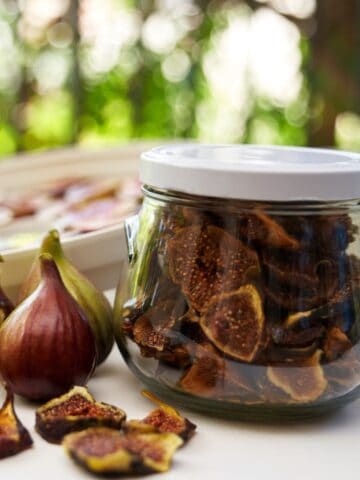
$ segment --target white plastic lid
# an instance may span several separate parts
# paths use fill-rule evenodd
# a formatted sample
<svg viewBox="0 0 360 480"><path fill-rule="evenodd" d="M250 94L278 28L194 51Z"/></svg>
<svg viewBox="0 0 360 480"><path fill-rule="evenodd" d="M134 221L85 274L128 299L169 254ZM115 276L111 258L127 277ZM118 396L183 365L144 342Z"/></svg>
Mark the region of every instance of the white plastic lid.
<svg viewBox="0 0 360 480"><path fill-rule="evenodd" d="M360 198L360 154L327 149L244 145L211 145L186 143L161 146L143 153L141 157L140 178L143 183L156 188L203 196L249 200L292 201L324 201L351 200Z"/></svg>

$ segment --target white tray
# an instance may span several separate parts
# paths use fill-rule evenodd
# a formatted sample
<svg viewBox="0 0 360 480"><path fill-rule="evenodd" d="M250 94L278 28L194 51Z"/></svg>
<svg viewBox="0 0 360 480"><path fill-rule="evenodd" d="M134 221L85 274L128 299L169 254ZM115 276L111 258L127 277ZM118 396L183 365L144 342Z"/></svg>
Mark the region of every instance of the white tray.
<svg viewBox="0 0 360 480"><path fill-rule="evenodd" d="M138 170L138 159L141 152L153 145L138 143L109 150L95 150L90 151L77 148L66 149L43 153L22 155L0 162L0 192L17 190L23 192L33 187L56 178L71 176L109 176L113 178L119 178L131 176L136 177ZM66 253L76 266L100 288L105 290L115 287L121 270L127 260L127 255L123 233L123 223L98 231L64 238L63 245ZM3 251L4 262L1 266L0 282L5 291L15 301L19 287L26 276L37 251L37 245L29 247ZM35 220L26 219L9 228L18 230L24 226L25 230L45 232L49 229L51 225L41 224L34 224ZM0 230L0 234L5 235L6 230Z"/></svg>

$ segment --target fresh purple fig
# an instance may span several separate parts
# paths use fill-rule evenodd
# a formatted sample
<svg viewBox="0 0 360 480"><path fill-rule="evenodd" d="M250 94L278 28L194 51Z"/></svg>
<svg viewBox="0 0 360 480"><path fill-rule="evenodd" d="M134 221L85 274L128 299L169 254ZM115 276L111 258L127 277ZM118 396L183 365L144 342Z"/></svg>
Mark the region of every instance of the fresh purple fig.
<svg viewBox="0 0 360 480"><path fill-rule="evenodd" d="M40 254L49 253L53 258L59 271L62 280L67 290L82 308L87 316L95 337L98 355L97 364L102 363L108 356L112 348L114 341L112 311L111 305L102 292L97 289L85 276L78 271L70 261L66 258L60 241L59 234L56 230L52 230L47 234L42 243L40 250ZM40 282L40 267L38 259L36 259L27 278L22 286L20 293L19 300L21 302L33 292Z"/></svg>
<svg viewBox="0 0 360 480"><path fill-rule="evenodd" d="M7 316L13 311L14 307L12 303L8 297L6 295L0 285L0 324L4 321ZM4 261L0 254L0 263Z"/></svg>
<svg viewBox="0 0 360 480"><path fill-rule="evenodd" d="M13 392L30 399L37 400L45 400L62 394L69 390L73 385L85 385L92 373L96 364L97 354L95 338L86 315L82 309L68 292L64 285L55 262L50 254L42 254L39 258L41 270L41 282L34 292L13 311L0 327L0 373Z"/></svg>

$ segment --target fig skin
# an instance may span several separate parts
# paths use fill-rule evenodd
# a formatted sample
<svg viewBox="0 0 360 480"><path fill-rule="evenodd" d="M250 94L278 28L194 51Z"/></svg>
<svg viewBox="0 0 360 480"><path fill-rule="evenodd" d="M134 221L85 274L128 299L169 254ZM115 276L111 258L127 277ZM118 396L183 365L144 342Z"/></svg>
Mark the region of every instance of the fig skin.
<svg viewBox="0 0 360 480"><path fill-rule="evenodd" d="M124 411L114 406L101 402L97 402L85 387L76 386L61 397L54 398L36 410L36 422L35 427L38 433L47 441L51 443L61 443L65 435L76 431L80 431L92 427L108 427L119 431L125 419L126 415Z"/></svg>
<svg viewBox="0 0 360 480"><path fill-rule="evenodd" d="M6 385L6 398L0 410L0 459L15 455L31 447L33 443L33 441L29 433L17 416L14 407L14 396L12 391Z"/></svg>
<svg viewBox="0 0 360 480"><path fill-rule="evenodd" d="M40 249L40 253L48 253L52 255L60 274L62 280L67 290L82 308L86 315L95 336L98 354L97 365L101 364L111 352L114 343L113 320L112 308L109 302L103 293L96 288L83 274L77 270L71 262L66 258L60 242L59 233L55 230L51 230L44 239ZM21 288L19 296L19 303L29 296L35 289L40 281L40 266L37 258L32 266L28 276Z"/></svg>
<svg viewBox="0 0 360 480"><path fill-rule="evenodd" d="M12 303L8 297L6 295L0 285L0 325L11 312L13 311L14 307ZM3 258L0 254L0 263L3 262Z"/></svg>
<svg viewBox="0 0 360 480"><path fill-rule="evenodd" d="M141 394L159 406L153 410L142 420L131 420L124 423L122 427L122 430L127 433L173 433L179 436L183 440L184 444L187 443L194 434L196 429L196 425L186 418L181 415L177 410L163 402L152 393L145 390Z"/></svg>
<svg viewBox="0 0 360 480"><path fill-rule="evenodd" d="M90 428L80 432L72 433L65 437L62 444L66 452L74 461L85 469L96 475L119 477L120 476L167 472L169 470L173 455L183 443L182 439L177 435L172 433L133 433L125 434L109 428Z"/></svg>
<svg viewBox="0 0 360 480"><path fill-rule="evenodd" d="M97 355L95 339L94 335L84 312L65 288L55 263L50 254L44 254L40 256L41 271L41 282L35 291L13 311L0 327L0 373L13 392L33 400L46 400L66 392L75 384L80 385L86 384L94 369Z"/></svg>

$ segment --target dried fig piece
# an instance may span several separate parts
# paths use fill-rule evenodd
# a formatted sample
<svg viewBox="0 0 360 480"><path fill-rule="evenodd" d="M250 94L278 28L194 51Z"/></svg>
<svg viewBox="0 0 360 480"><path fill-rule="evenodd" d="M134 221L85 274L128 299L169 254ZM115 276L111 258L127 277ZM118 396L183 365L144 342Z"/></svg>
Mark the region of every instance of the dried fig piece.
<svg viewBox="0 0 360 480"><path fill-rule="evenodd" d="M207 309L200 320L200 324L205 334L219 350L236 359L247 362L251 362L257 354L262 341L265 321L263 311L261 298L256 288L252 285L245 285L235 291L214 297L209 304Z"/></svg>
<svg viewBox="0 0 360 480"><path fill-rule="evenodd" d="M347 351L351 349L353 345L345 333L341 329L336 326L333 326L328 329L324 343L323 348L325 356L328 361L333 361L340 357Z"/></svg>
<svg viewBox="0 0 360 480"><path fill-rule="evenodd" d="M359 351L355 351L357 347L353 347L351 350L347 350L343 355L329 363L323 365L324 372L328 380L332 387L335 386L343 391L348 391L360 384L360 358Z"/></svg>
<svg viewBox="0 0 360 480"><path fill-rule="evenodd" d="M317 260L307 253L303 251L290 253L281 251L277 252L271 251L265 251L262 255L264 279L265 283L264 290L272 301L291 311L299 311L312 309L322 304L330 299L335 293L338 287L339 278L338 264L335 260L329 259L325 259Z"/></svg>
<svg viewBox="0 0 360 480"><path fill-rule="evenodd" d="M198 345L194 363L185 373L180 380L179 387L189 393L200 396L218 399L231 396L244 400L255 399L254 387L248 377L253 377L253 372L248 376L243 369L250 366L238 363L231 362L220 356L219 352L210 344Z"/></svg>
<svg viewBox="0 0 360 480"><path fill-rule="evenodd" d="M347 324L347 330L349 330L353 323L355 313L353 310L353 299L357 296L352 282L347 282L341 289L337 290L333 296L329 299L327 303L316 308L305 311L301 311L288 315L284 323L284 328L294 330L302 330L314 328L324 323L342 323Z"/></svg>
<svg viewBox="0 0 360 480"><path fill-rule="evenodd" d="M203 226L186 227L178 231L168 242L167 248L170 276L175 284L179 284L191 307L200 312L205 310L208 303L214 296L224 292L235 290L248 281L248 278L259 271L259 264L256 252L251 250L234 237L220 228L211 225Z"/></svg>
<svg viewBox="0 0 360 480"><path fill-rule="evenodd" d="M149 318L145 315L136 321L133 331L134 339L137 344L141 347L143 351L148 353L147 357L148 356L152 356L156 353L152 351L163 351L167 346L169 342L169 338L166 336L166 332L171 325L169 320L169 324L164 327L160 327L154 328Z"/></svg>
<svg viewBox="0 0 360 480"><path fill-rule="evenodd" d="M285 229L273 218L266 214L265 212L259 210L251 214L242 215L239 219L237 229L239 233L239 236L248 242L255 242L261 246L275 248L281 248L293 250L297 250L300 246L299 241L287 233Z"/></svg>
<svg viewBox="0 0 360 480"><path fill-rule="evenodd" d="M186 442L195 434L196 425L183 416L174 408L164 403L153 394L147 391L143 391L142 394L160 406L151 412L142 420L131 420L124 423L123 428L124 432L132 432L145 433L149 432L166 433L174 433L181 437L184 442Z"/></svg>
<svg viewBox="0 0 360 480"><path fill-rule="evenodd" d="M184 390L195 395L210 397L217 394L218 389L219 384L221 391L224 385L225 371L225 364L224 359L217 355L214 347L210 344L206 344L204 345L198 346L195 360L192 366L184 374L179 383L180 387Z"/></svg>
<svg viewBox="0 0 360 480"><path fill-rule="evenodd" d="M177 368L186 368L191 364L191 360L193 347L190 343L188 344L174 346L170 346L166 351L160 352L155 355L155 358L168 365Z"/></svg>
<svg viewBox="0 0 360 480"><path fill-rule="evenodd" d="M171 461L175 451L184 443L178 435L171 433L148 433L144 434L136 433L124 434L112 429L104 428L91 428L86 430L70 434L65 437L63 444L66 451L74 461L87 470L96 474L109 476L165 472L169 470Z"/></svg>
<svg viewBox="0 0 360 480"><path fill-rule="evenodd" d="M305 361L311 357L315 354L319 347L319 342L320 341L316 340L311 343L305 346L297 346L277 345L273 345L266 351L265 356L266 362L269 366L270 364L276 365L287 364Z"/></svg>
<svg viewBox="0 0 360 480"><path fill-rule="evenodd" d="M289 234L294 236L301 244L301 248L305 250L308 249L314 252L318 252L322 255L336 256L347 249L348 245L354 241L358 228L352 221L351 217L345 214L339 215L323 215L293 216L282 216L279 221Z"/></svg>
<svg viewBox="0 0 360 480"><path fill-rule="evenodd" d="M320 324L301 330L296 330L296 329L279 326L272 328L272 341L277 345L282 345L290 347L293 346L305 346L319 339L324 335L325 331L325 327Z"/></svg>
<svg viewBox="0 0 360 480"><path fill-rule="evenodd" d="M171 340L170 330L174 327L177 320L184 312L186 306L184 302L177 302L172 299L159 302L154 306L150 308L141 316L136 320L132 332L134 340L145 353L149 354L146 356L155 356L159 352L163 352L170 346Z"/></svg>
<svg viewBox="0 0 360 480"><path fill-rule="evenodd" d="M323 351L318 350L312 357L301 363L290 363L287 365L267 367L267 376L271 383L285 392L295 401L305 403L315 401L323 394L327 387L327 381L324 375L324 371L320 365L320 359Z"/></svg>
<svg viewBox="0 0 360 480"><path fill-rule="evenodd" d="M15 413L13 394L8 387L6 390L6 397L2 407L0 410L0 459L17 454L31 447L33 443L29 433L22 424Z"/></svg>
<svg viewBox="0 0 360 480"><path fill-rule="evenodd" d="M90 427L107 427L115 429L120 429L126 417L125 412L118 408L104 403L97 402L85 387L76 386L67 393L46 403L36 411L36 429L41 436L50 443L61 443L64 436L72 432L83 430Z"/></svg>

